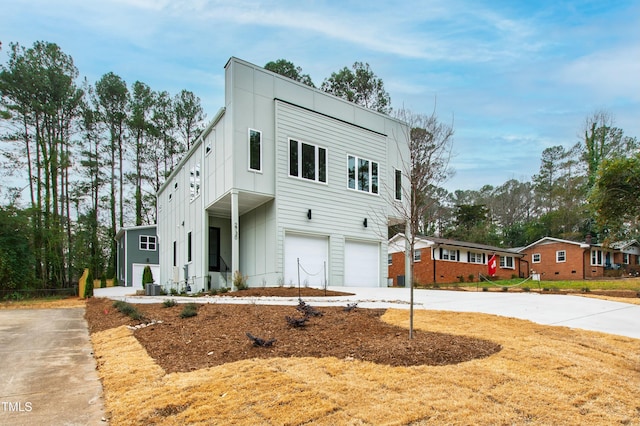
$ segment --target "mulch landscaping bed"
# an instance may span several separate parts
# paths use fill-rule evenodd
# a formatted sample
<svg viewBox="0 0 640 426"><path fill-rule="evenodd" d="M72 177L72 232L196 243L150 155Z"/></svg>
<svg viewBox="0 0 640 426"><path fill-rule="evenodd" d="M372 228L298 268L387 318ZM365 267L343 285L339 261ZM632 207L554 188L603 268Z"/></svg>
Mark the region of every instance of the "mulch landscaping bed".
<svg viewBox="0 0 640 426"><path fill-rule="evenodd" d="M119 326L162 321L134 331L134 335L150 355L167 373L190 371L245 359L281 357L336 357L341 359L369 361L392 366L445 365L458 363L489 356L501 350L501 346L491 341L435 332L415 331L413 340L408 340L408 330L380 321L385 309L354 309L348 312L342 307L314 307L322 316L310 316L304 327L292 327L285 318L302 318L303 314L293 306L280 306L253 304L234 304L214 303L198 305L196 317L180 318L185 305L181 304L168 308L160 304L147 304L133 305L146 319L136 321L118 311L110 299L92 298L86 303L86 317L91 333ZM246 333L265 340L276 339L270 347L255 346ZM272 296L274 290L284 292L283 288L253 289L252 296ZM297 287L294 293L286 296L298 296Z"/></svg>

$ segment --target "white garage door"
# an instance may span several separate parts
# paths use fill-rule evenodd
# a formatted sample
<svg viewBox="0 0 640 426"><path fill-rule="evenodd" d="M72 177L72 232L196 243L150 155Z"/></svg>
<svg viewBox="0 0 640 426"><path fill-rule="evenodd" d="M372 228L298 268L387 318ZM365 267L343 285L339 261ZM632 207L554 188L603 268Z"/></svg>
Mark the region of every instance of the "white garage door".
<svg viewBox="0 0 640 426"><path fill-rule="evenodd" d="M293 234L286 234L284 251L285 267L284 285L298 285L298 258L300 265L300 286L322 287L325 283L325 265L328 271L328 238Z"/></svg>
<svg viewBox="0 0 640 426"><path fill-rule="evenodd" d="M146 264L132 264L132 273L133 275L131 280L134 288L138 288L142 289L142 277ZM150 265L152 273L155 283L158 284L159 280L160 269L159 265Z"/></svg>
<svg viewBox="0 0 640 426"><path fill-rule="evenodd" d="M374 243L355 241L345 241L345 286L374 287L379 287L379 243Z"/></svg>

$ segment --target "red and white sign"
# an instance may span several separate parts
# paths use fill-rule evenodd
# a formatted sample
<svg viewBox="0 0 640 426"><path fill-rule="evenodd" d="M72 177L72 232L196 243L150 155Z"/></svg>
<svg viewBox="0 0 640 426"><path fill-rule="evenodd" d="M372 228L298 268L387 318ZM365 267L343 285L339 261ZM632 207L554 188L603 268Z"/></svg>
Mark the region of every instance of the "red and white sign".
<svg viewBox="0 0 640 426"><path fill-rule="evenodd" d="M496 254L494 254L489 258L488 265L488 272L489 276L493 277L496 275L497 269L497 258Z"/></svg>

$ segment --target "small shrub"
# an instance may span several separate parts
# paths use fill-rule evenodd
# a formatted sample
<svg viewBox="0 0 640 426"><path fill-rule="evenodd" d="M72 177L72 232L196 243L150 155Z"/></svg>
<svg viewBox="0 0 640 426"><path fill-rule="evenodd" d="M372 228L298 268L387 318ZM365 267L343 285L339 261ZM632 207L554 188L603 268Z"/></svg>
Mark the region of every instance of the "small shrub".
<svg viewBox="0 0 640 426"><path fill-rule="evenodd" d="M486 286L484 286L483 288L482 286L482 291L484 292L488 292L489 290L490 289Z"/></svg>
<svg viewBox="0 0 640 426"><path fill-rule="evenodd" d="M188 303L190 304L185 305L180 315L181 318L186 318L195 316L198 314L197 309L198 311L198 306L194 303Z"/></svg>
<svg viewBox="0 0 640 426"><path fill-rule="evenodd" d="M520 277L516 274L512 274L511 277L511 279L517 279Z"/></svg>
<svg viewBox="0 0 640 426"><path fill-rule="evenodd" d="M107 282L106 275L103 273L101 276L100 284L100 288L106 288L107 286Z"/></svg>
<svg viewBox="0 0 640 426"><path fill-rule="evenodd" d="M464 277L465 276L461 275L457 277L459 282L462 283L464 282Z"/></svg>
<svg viewBox="0 0 640 426"><path fill-rule="evenodd" d="M174 288L171 288L170 290L170 294L173 296L177 296L178 294L178 290Z"/></svg>
<svg viewBox="0 0 640 426"><path fill-rule="evenodd" d="M528 287L523 287L523 291L526 292L530 292L530 288Z"/></svg>
<svg viewBox="0 0 640 426"><path fill-rule="evenodd" d="M234 275L233 276L233 284L236 288L238 290L243 290L248 288L247 283L247 279L248 277L244 275L239 271L235 271Z"/></svg>
<svg viewBox="0 0 640 426"><path fill-rule="evenodd" d="M113 281L112 286L118 286L120 285L116 274L113 278Z"/></svg>
<svg viewBox="0 0 640 426"><path fill-rule="evenodd" d="M474 274L469 274L468 277L468 281L470 282L474 282L475 277Z"/></svg>
<svg viewBox="0 0 640 426"><path fill-rule="evenodd" d="M220 293L224 293L223 294L228 292L229 290L230 289L226 287L222 287L221 289L220 287Z"/></svg>
<svg viewBox="0 0 640 426"><path fill-rule="evenodd" d="M132 305L126 302L122 301L117 301L112 304L118 311L126 315L135 320L139 320L143 319L143 315Z"/></svg>
<svg viewBox="0 0 640 426"><path fill-rule="evenodd" d="M545 292L549 292L550 290L550 288L546 287L544 287L543 290Z"/></svg>
<svg viewBox="0 0 640 426"><path fill-rule="evenodd" d="M505 292L507 292L509 288L505 286L503 288L502 286L502 291Z"/></svg>
<svg viewBox="0 0 640 426"><path fill-rule="evenodd" d="M93 297L94 284L93 275L90 268L89 268L85 286L83 298L88 298Z"/></svg>
<svg viewBox="0 0 640 426"><path fill-rule="evenodd" d="M586 293L590 292L590 288L588 287L583 287L582 290L582 292Z"/></svg>
<svg viewBox="0 0 640 426"><path fill-rule="evenodd" d="M143 288L146 288L147 283L148 284L152 284L154 281L153 275L151 269L149 265L146 265L143 271L142 284Z"/></svg>
<svg viewBox="0 0 640 426"><path fill-rule="evenodd" d="M177 303L175 299L166 299L165 301L164 299L163 305L165 308L169 308L177 305Z"/></svg>

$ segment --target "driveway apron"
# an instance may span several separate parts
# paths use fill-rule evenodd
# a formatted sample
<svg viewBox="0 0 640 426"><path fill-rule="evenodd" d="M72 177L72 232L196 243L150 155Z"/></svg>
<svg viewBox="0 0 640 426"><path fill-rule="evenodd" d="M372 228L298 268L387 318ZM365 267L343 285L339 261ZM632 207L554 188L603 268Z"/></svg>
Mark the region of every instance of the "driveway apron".
<svg viewBox="0 0 640 426"><path fill-rule="evenodd" d="M97 374L83 308L67 308L63 309L36 309L0 310L0 425L103 425L104 407L102 399L102 387Z"/></svg>

